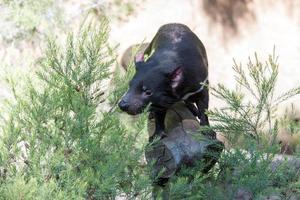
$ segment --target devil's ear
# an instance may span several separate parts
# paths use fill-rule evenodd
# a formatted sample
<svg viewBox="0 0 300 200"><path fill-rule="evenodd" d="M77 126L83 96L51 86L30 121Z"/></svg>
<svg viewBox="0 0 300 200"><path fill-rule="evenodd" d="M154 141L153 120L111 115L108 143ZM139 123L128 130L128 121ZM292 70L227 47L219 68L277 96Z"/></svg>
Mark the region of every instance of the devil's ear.
<svg viewBox="0 0 300 200"><path fill-rule="evenodd" d="M176 69L171 72L170 76L171 86L173 89L177 88L180 83L181 83L183 76L183 72L181 67L177 67Z"/></svg>
<svg viewBox="0 0 300 200"><path fill-rule="evenodd" d="M135 58L135 62L144 62L144 54L143 53L139 53L137 54L136 54Z"/></svg>
<svg viewBox="0 0 300 200"><path fill-rule="evenodd" d="M135 55L137 56L134 57L135 66L138 68L139 65L144 62L144 54L143 53L139 53Z"/></svg>

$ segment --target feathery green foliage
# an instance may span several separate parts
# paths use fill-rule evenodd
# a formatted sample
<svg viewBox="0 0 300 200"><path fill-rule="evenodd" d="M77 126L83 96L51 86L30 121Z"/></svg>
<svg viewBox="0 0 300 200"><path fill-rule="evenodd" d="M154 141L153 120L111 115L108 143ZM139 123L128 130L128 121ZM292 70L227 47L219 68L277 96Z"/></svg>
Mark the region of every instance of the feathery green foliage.
<svg viewBox="0 0 300 200"><path fill-rule="evenodd" d="M206 197L209 199L233 199L239 190L243 190L243 194L251 193L253 199L262 199L268 196L280 193L279 198L287 198L291 188L295 189L293 195L300 195L299 187L292 186L295 182L299 181L299 172L285 162L274 170L274 163L273 161L275 154L279 153L279 146L276 140L279 124L275 114L277 108L280 103L300 93L300 88L296 88L289 90L283 94L275 96L276 83L278 74L278 63L274 51L266 63L261 63L255 53L254 63L250 58L246 69L240 64L235 63L233 68L235 72L236 90L231 90L220 84L211 88L212 94L223 101L226 105L220 109L213 109L207 112L212 123L213 121L212 129L223 134L230 149L225 150L219 162L219 171L217 175L206 188ZM211 198L211 194L223 194L219 197Z"/></svg>
<svg viewBox="0 0 300 200"><path fill-rule="evenodd" d="M115 199L120 196L129 199L151 199L151 183L149 179L148 168L143 160L143 152L147 141L146 114L142 115L134 121L119 112L116 108L116 104L125 91L134 71L132 65L123 77L118 69L111 82L110 66L116 64L113 54L113 50L107 43L108 31L107 21L103 21L100 25L91 24L82 28L78 34L70 34L64 46L58 45L55 40L50 39L43 58L38 63L39 67L25 79L8 78L14 98L2 105L0 131L0 199ZM233 150L228 150L223 153L219 163L207 176L194 169L184 169L183 174L194 174L194 180L190 181L188 176L175 177L171 180L170 189L171 199L232 199L239 188L244 188L252 192L256 199L275 192L299 191L299 176L293 171L287 171L285 164L275 171L270 168L270 162L276 150L273 146L278 124L274 118L273 112L278 104L289 97L299 93L299 89L290 90L277 98L273 96L278 70L278 65L275 56L271 56L267 64L263 65L257 58L254 63L249 60L248 73L239 65L235 64L236 79L240 89L236 91L229 90L221 84L211 90L214 95L224 100L227 106L209 111L210 120L214 122L213 129L226 135ZM113 83L113 92L107 92L107 83ZM253 99L248 100L242 88L252 95Z"/></svg>
<svg viewBox="0 0 300 200"><path fill-rule="evenodd" d="M1 173L0 180L0 199L46 199L50 197L54 199L112 199L121 194L130 198L144 191L144 196L148 195L147 189L150 185L145 173L138 174L142 171L140 160L142 153L142 148L136 146L137 140L140 133L140 127L145 126L145 119L129 130L120 122L118 111L105 112L101 106L106 95L103 86L110 76L109 69L114 62L107 40L108 32L107 23L103 21L102 25L91 25L81 29L78 35L70 34L64 48L60 46L53 40L49 40L47 49L44 58L39 61L40 68L36 70L34 78L26 79L25 88L18 88L17 80L10 79L11 84L15 99L6 105L9 112L8 116L3 115L1 123L0 164Z"/></svg>
<svg viewBox="0 0 300 200"><path fill-rule="evenodd" d="M212 94L225 102L226 107L209 111L210 120L216 122L215 126L212 128L216 131L221 132L228 138L231 146L236 144L239 146L243 144L237 142L238 139L252 138L257 145L271 146L275 144L275 140L278 129L278 120L276 120L275 113L280 103L300 93L300 87L289 90L278 96L275 96L275 91L278 72L278 65L277 58L274 51L272 56L270 54L268 61L265 63L260 62L256 54L254 63L250 58L247 67L247 71L240 65L235 62L235 64L233 68L235 72L235 79L237 83L236 90L227 89L224 85L220 84L211 88Z"/></svg>

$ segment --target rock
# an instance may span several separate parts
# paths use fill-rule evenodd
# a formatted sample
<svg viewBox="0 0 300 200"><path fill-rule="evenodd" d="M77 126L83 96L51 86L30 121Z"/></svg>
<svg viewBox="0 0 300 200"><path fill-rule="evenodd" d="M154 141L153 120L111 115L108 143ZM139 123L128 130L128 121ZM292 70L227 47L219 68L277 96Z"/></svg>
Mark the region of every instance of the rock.
<svg viewBox="0 0 300 200"><path fill-rule="evenodd" d="M185 106L181 101L172 107L167 113L165 122L167 137L164 138L149 145L145 152L147 163L151 163L153 167L152 176L162 178L169 178L179 171L184 166L191 167L196 166L199 161L203 161L203 172L207 173L216 162L224 146L219 140L212 140L201 134L199 130L200 128L199 122ZM154 131L154 123L151 119L149 122L149 132L151 136Z"/></svg>

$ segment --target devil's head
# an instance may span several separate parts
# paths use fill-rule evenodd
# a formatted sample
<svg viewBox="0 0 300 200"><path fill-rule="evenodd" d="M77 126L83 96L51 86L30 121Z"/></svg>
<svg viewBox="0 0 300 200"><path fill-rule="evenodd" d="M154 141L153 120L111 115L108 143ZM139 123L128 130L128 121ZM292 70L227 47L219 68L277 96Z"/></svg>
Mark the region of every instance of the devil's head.
<svg viewBox="0 0 300 200"><path fill-rule="evenodd" d="M183 71L181 67L172 59L167 58L162 61L158 62L155 58L144 61L143 55L137 55L135 59L136 72L129 84L129 89L123 97L119 103L119 108L129 114L134 115L141 113L150 103L157 106L164 108L168 108L180 99L177 93L183 80Z"/></svg>

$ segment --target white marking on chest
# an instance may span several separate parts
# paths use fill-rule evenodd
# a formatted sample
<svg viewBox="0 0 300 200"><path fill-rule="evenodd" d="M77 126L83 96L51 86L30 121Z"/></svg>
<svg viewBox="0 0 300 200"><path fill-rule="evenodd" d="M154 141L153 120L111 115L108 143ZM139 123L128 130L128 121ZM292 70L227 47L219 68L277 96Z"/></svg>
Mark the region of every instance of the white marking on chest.
<svg viewBox="0 0 300 200"><path fill-rule="evenodd" d="M182 100L186 100L191 96L198 93L203 90L208 81L208 77L206 77L206 78L203 82L199 83L201 84L201 87L197 90L193 92L190 92L186 94L182 97Z"/></svg>

